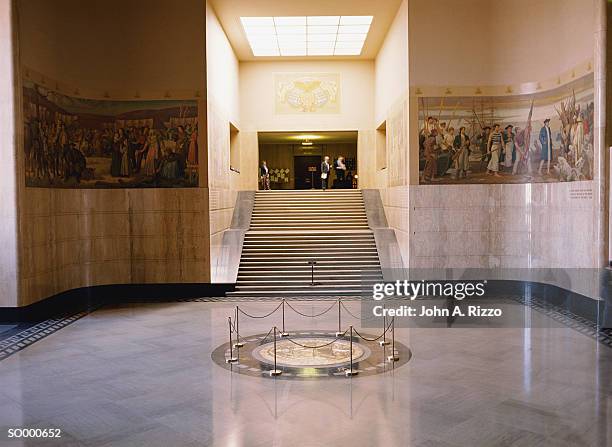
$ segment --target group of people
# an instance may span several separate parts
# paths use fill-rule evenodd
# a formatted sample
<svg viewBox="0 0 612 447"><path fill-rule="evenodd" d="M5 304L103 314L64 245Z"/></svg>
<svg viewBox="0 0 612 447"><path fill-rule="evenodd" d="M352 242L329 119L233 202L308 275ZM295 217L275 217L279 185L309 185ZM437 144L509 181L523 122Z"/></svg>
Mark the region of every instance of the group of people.
<svg viewBox="0 0 612 447"><path fill-rule="evenodd" d="M530 121L522 129L509 124L502 129L502 125L483 126L480 132L470 138L465 127L460 127L458 131L433 117L428 117L419 135L420 158L424 161L422 182L435 182L451 168L454 168L454 179L466 178L472 170L471 162L479 163L483 168L486 163L486 174L495 177L500 177L500 171L513 175L525 173L532 175L532 164L530 147L532 138L532 126ZM578 107L575 123L561 127L560 137L561 141L558 156L570 161L575 166L580 166L580 161L583 155L586 138L592 127L592 112L589 119L587 112L592 109L589 105L582 113ZM551 119L546 117L538 133L534 135L536 148L539 153L538 175L551 174L551 162L553 158L553 142L556 141L550 126Z"/></svg>
<svg viewBox="0 0 612 447"><path fill-rule="evenodd" d="M320 170L321 186L324 191L329 188L329 182L331 173L333 168L335 173L336 181L340 187L348 182L352 186L354 177L350 171L347 172L347 168L344 156L340 155L334 161L333 166L331 165L329 156L324 156L323 163L322 161ZM267 160L263 160L259 170L261 189L264 190L270 190L270 169L267 164Z"/></svg>
<svg viewBox="0 0 612 447"><path fill-rule="evenodd" d="M186 178L187 166L196 166L198 162L197 126L183 125L162 129L151 129L147 126L113 127L106 127L102 129L80 127L77 120L66 124L61 120L51 121L32 119L26 124L25 150L26 154L26 168L31 178L52 181L66 181L73 176L79 182L87 170L87 157L110 158L109 172L95 173L99 175L109 175L116 178L137 176L156 177L172 180Z"/></svg>
<svg viewBox="0 0 612 447"><path fill-rule="evenodd" d="M339 155L334 162L333 167L337 181L339 186L343 185L347 181L347 169L343 155ZM321 164L321 181L322 189L325 190L329 187L329 182L331 170L332 168L330 164L330 156L325 156L323 161ZM350 180L352 181L352 175L349 171L348 175L351 176Z"/></svg>
<svg viewBox="0 0 612 447"><path fill-rule="evenodd" d="M197 125L193 129L189 126L178 125L177 127L163 130L151 129L147 127L138 128L132 127L126 129L122 128L115 130L111 150L111 164L110 173L112 177L130 177L136 175L143 175L147 177L154 177L158 176L163 179L174 180L185 178L187 174L187 166L197 166L198 158Z"/></svg>

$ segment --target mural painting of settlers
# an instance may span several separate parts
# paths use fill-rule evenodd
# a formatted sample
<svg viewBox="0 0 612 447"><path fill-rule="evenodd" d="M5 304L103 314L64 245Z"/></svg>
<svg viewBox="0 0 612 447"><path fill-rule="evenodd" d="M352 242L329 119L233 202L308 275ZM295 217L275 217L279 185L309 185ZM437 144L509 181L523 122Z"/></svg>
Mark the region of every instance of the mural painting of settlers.
<svg viewBox="0 0 612 447"><path fill-rule="evenodd" d="M419 97L419 156L420 184L495 183L526 183L593 180L593 141L594 99L593 76L589 75L556 89L530 95L520 95L497 97Z"/></svg>
<svg viewBox="0 0 612 447"><path fill-rule="evenodd" d="M26 187L86 188L198 187L198 117L197 102L192 100L143 100L131 101L83 99L64 95L26 81L23 91L25 124L24 140Z"/></svg>

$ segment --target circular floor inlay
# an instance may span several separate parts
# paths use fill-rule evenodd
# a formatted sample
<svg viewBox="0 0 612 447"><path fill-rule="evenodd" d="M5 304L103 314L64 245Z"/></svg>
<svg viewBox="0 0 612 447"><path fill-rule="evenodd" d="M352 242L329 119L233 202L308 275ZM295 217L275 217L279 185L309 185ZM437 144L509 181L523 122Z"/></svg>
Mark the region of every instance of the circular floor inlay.
<svg viewBox="0 0 612 447"><path fill-rule="evenodd" d="M316 338L300 338L278 340L276 344L276 357L277 365L299 367L326 367L344 365L350 363L350 341L342 339ZM274 365L274 343L270 342L253 349L252 356L270 365ZM352 347L353 361L359 361L369 354L369 349L354 342Z"/></svg>
<svg viewBox="0 0 612 447"><path fill-rule="evenodd" d="M346 370L350 369L351 361L350 349L351 341L348 336L336 337L334 331L300 331L291 332L286 338L278 337L276 341L276 366L283 374L274 377L281 379L291 379L344 378ZM234 373L259 377L270 377L270 371L274 369L274 341L269 334L260 334L240 337L243 347L230 350L229 341L218 347L212 352L211 357L216 364ZM380 345L376 335L362 334L366 339L354 336L352 341L353 371L359 373L354 377L359 377L383 373L402 366L410 360L412 354L409 348L396 340L394 351L391 345ZM234 362L227 362L231 357L238 359ZM396 362L389 359L395 356Z"/></svg>

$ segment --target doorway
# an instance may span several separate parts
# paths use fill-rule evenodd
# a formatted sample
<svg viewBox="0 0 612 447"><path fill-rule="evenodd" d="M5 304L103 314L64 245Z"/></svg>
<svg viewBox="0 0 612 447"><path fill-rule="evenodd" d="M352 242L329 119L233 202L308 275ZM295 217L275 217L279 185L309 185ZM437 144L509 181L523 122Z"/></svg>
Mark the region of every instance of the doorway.
<svg viewBox="0 0 612 447"><path fill-rule="evenodd" d="M320 189L321 187L321 156L302 155L294 156L295 188L296 189Z"/></svg>
<svg viewBox="0 0 612 447"><path fill-rule="evenodd" d="M306 132L258 132L259 160L260 165L265 159L270 173L270 186L272 190L321 189L321 163L324 156L329 156L331 168L329 179L330 188L337 189L357 188L357 131L310 131ZM334 169L339 156L343 156L345 170Z"/></svg>

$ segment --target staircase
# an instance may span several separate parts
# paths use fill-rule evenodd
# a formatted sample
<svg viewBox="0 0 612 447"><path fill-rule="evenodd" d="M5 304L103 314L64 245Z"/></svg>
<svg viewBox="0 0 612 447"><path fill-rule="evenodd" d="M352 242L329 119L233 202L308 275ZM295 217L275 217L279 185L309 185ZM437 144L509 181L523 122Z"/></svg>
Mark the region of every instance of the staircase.
<svg viewBox="0 0 612 447"><path fill-rule="evenodd" d="M373 233L368 226L361 190L301 190L297 191L257 191L250 227L245 236L235 291L228 294L234 296L295 296L318 295L358 295L364 292L366 285L382 280L382 274ZM314 268L314 287L312 283L310 260L316 261Z"/></svg>

